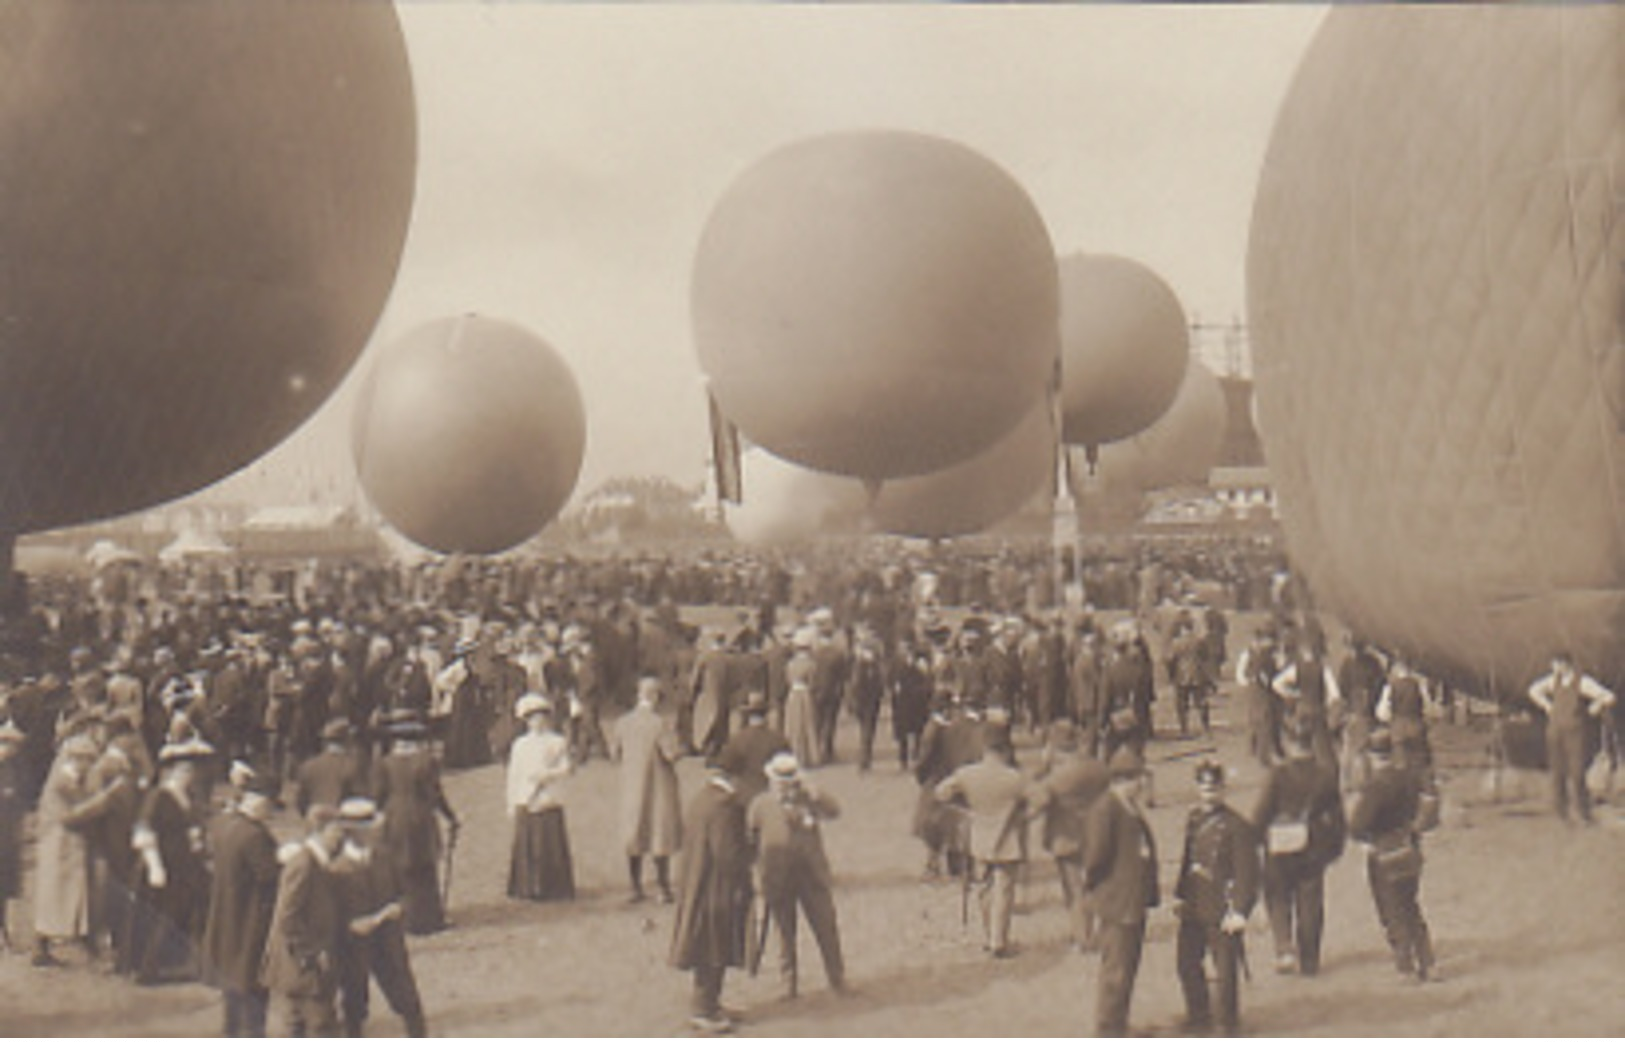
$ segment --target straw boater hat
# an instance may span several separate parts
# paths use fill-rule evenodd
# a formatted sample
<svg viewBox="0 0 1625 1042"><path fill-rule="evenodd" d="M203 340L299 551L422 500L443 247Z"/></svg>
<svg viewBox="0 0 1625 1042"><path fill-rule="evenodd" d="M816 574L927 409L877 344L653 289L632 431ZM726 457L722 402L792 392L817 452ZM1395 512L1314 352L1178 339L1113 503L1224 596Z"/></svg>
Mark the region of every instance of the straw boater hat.
<svg viewBox="0 0 1625 1042"><path fill-rule="evenodd" d="M764 772L770 781L785 782L796 780L800 775L800 767L799 762L795 756L788 752L779 752L769 759L764 768Z"/></svg>
<svg viewBox="0 0 1625 1042"><path fill-rule="evenodd" d="M0 721L0 742L19 743L23 742L26 736L10 719Z"/></svg>
<svg viewBox="0 0 1625 1042"><path fill-rule="evenodd" d="M348 739L351 733L351 726L350 721L342 717L334 717L326 722L321 731L321 738L325 741L340 741Z"/></svg>
<svg viewBox="0 0 1625 1042"><path fill-rule="evenodd" d="M197 737L180 742L171 742L160 749L158 758L161 765L167 765L180 762L192 762L212 756L216 750L208 743Z"/></svg>
<svg viewBox="0 0 1625 1042"><path fill-rule="evenodd" d="M378 809L374 800L364 797L350 797L343 800L338 808L338 819L346 828L367 828L378 822Z"/></svg>
<svg viewBox="0 0 1625 1042"><path fill-rule="evenodd" d="M522 696L515 705L515 715L522 720L527 719L532 715L539 713L552 714L553 710L551 702L540 693L530 692Z"/></svg>

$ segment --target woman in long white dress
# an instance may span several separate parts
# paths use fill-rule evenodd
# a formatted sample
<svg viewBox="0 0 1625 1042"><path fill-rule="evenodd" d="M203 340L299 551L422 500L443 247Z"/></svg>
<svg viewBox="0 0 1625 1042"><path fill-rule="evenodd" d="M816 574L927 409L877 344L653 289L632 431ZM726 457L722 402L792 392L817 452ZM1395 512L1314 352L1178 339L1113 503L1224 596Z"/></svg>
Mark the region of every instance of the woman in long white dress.
<svg viewBox="0 0 1625 1042"><path fill-rule="evenodd" d="M516 703L515 712L525 724L526 732L514 741L510 753L507 776L507 804L515 823L508 889L509 897L537 901L574 899L573 867L560 786L573 770L567 739L555 728L553 704L541 694L527 693Z"/></svg>

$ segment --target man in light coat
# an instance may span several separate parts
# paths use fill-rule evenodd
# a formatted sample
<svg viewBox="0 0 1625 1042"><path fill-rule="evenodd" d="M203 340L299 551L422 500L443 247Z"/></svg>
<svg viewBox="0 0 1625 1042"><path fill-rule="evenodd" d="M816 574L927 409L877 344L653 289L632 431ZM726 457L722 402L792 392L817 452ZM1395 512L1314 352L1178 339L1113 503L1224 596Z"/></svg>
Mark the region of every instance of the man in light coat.
<svg viewBox="0 0 1625 1042"><path fill-rule="evenodd" d="M662 690L659 678L647 674L639 679L637 705L615 722L611 739L611 755L620 765L620 829L627 856L633 903L644 900L642 858L653 856L661 899L665 904L674 901L669 872L670 857L681 849L683 838L679 785L675 765L682 755L681 743L673 723L659 713Z"/></svg>
<svg viewBox="0 0 1625 1042"><path fill-rule="evenodd" d="M970 853L974 863L984 871L983 914L986 931L986 948L994 958L1006 958L1013 953L1009 938L1014 899L1016 874L1025 859L1025 817L1029 801L1026 779L1007 759L1011 751L1008 731L1002 727L988 729L982 759L960 767L936 786L934 795L939 802L961 804L968 815L970 826Z"/></svg>

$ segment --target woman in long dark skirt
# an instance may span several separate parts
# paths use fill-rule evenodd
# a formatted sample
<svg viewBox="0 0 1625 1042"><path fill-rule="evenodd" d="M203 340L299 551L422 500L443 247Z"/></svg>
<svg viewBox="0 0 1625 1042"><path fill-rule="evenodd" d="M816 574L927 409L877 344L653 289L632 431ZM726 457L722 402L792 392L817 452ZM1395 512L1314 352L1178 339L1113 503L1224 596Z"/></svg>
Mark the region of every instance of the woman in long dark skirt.
<svg viewBox="0 0 1625 1042"><path fill-rule="evenodd" d="M527 729L511 746L507 777L508 811L515 821L508 891L510 897L537 901L574 899L573 867L559 785L572 771L568 740L555 728L553 706L543 695L528 693L518 701L515 711Z"/></svg>
<svg viewBox="0 0 1625 1042"><path fill-rule="evenodd" d="M439 881L439 862L443 848L436 811L454 833L460 824L441 787L439 763L425 745L427 730L420 720L408 717L390 723L391 750L373 764L373 797L385 816L379 851L392 860L403 888L404 929L415 936L435 932L446 926Z"/></svg>

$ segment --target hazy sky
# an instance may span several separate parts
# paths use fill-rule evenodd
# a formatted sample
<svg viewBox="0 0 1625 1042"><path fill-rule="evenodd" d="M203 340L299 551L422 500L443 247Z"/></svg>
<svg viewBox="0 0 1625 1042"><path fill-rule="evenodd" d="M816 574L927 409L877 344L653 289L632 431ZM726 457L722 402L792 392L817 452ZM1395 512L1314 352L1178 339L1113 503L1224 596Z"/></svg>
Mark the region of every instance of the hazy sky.
<svg viewBox="0 0 1625 1042"><path fill-rule="evenodd" d="M1107 252L1133 257L1162 274L1193 316L1224 321L1244 313L1244 257L1253 189L1277 106L1324 7L1303 5L863 5L596 5L406 1L398 4L410 52L420 121L418 191L406 250L390 304L351 379L300 432L225 490L281 499L313 473L330 489L352 487L347 424L355 385L379 348L423 321L468 310L519 322L544 337L571 363L588 414L588 447L577 498L611 475L658 474L698 483L708 447L702 379L690 343L688 293L691 259L710 208L740 171L777 146L811 134L864 127L889 127L943 135L979 150L1022 182L1045 219L1058 253Z"/></svg>

